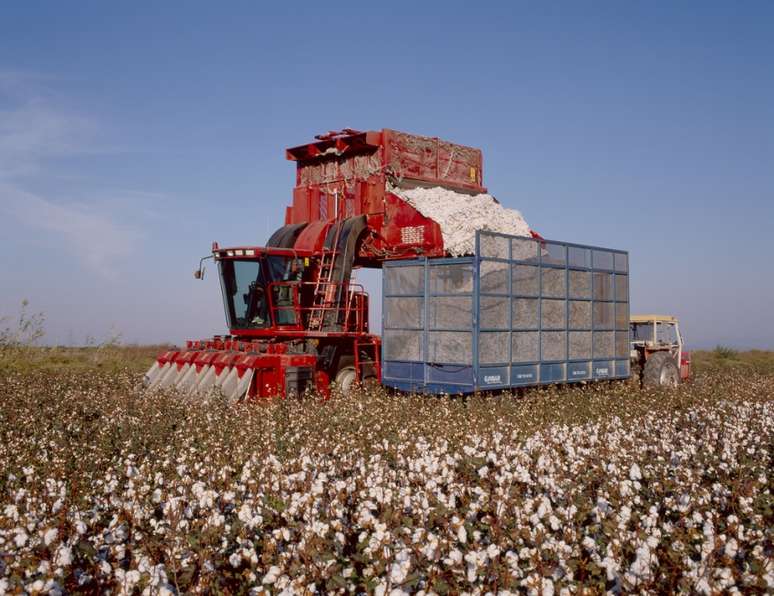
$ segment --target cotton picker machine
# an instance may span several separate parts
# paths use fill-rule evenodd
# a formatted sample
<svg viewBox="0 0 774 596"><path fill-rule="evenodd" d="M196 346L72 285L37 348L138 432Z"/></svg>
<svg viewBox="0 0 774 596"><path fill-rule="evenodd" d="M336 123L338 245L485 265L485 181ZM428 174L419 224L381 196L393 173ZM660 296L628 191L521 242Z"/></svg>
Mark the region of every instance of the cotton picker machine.
<svg viewBox="0 0 774 596"><path fill-rule="evenodd" d="M222 247L213 242L211 255L218 267L229 334L202 340L187 341L185 348L162 353L145 376L144 384L151 389L170 387L198 395L217 389L231 401L298 394L311 387L327 396L331 380L345 391L354 383L381 377L380 338L370 331L368 317L369 296L352 280L353 268L380 267L387 260L445 256L440 225L417 210L392 190L403 188L443 187L465 195L487 192L482 185L482 151L442 140L388 130L365 132L346 129L317 136L315 142L286 150L286 157L298 165L291 206L286 208L285 225L272 234L265 247L253 246Z"/></svg>

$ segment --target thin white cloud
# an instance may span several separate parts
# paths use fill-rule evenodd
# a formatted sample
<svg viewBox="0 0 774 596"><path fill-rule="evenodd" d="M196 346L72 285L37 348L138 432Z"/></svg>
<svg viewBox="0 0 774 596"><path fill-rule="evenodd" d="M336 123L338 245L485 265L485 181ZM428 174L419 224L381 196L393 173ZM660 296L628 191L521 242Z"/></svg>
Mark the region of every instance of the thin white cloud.
<svg viewBox="0 0 774 596"><path fill-rule="evenodd" d="M117 221L116 216L108 211L120 196L88 201L69 201L43 196L29 190L29 181L46 179L46 166L52 159L94 152L94 139L97 135L98 128L92 120L81 115L68 112L54 105L40 94L31 94L31 90L40 80L15 73L0 72L0 212L6 220L5 225L15 222L33 230L58 235L81 261L104 277L113 278L117 261L132 254L143 236L139 231Z"/></svg>
<svg viewBox="0 0 774 596"><path fill-rule="evenodd" d="M40 232L56 234L63 239L74 255L95 271L108 278L115 278L115 263L121 259L131 256L141 241L143 235L136 230L118 224L108 215L96 212L93 205L55 203L42 197L9 185L0 184L0 212L26 226Z"/></svg>
<svg viewBox="0 0 774 596"><path fill-rule="evenodd" d="M13 98L24 101L32 97L39 97L45 95L51 95L51 83L59 82L63 80L62 76L57 76L30 71L6 69L0 69L0 94L9 98Z"/></svg>
<svg viewBox="0 0 774 596"><path fill-rule="evenodd" d="M8 179L33 174L39 171L44 161L51 158L78 154L83 152L96 128L92 122L81 116L65 113L49 106L39 100L34 99L7 109L0 108L0 178Z"/></svg>

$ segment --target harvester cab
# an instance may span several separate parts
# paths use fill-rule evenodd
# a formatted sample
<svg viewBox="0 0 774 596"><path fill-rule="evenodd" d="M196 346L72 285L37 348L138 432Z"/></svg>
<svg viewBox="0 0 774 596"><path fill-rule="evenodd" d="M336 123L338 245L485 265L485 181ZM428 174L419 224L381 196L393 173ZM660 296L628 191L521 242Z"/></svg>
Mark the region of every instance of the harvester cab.
<svg viewBox="0 0 774 596"><path fill-rule="evenodd" d="M690 353L684 349L685 345L677 317L662 315L631 315L630 320L631 363L633 379L638 377L643 386L675 386L690 378L691 366Z"/></svg>
<svg viewBox="0 0 774 596"><path fill-rule="evenodd" d="M238 248L215 250L227 324L233 335L262 335L262 331L281 328L295 328L300 326L301 295L305 271L309 268L311 255L292 251L270 248Z"/></svg>

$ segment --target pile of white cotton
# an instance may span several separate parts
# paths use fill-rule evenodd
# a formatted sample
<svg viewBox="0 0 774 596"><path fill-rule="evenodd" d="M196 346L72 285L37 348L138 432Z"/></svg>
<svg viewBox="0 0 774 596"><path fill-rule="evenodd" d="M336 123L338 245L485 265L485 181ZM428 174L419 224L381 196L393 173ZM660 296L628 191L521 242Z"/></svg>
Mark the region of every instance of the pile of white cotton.
<svg viewBox="0 0 774 596"><path fill-rule="evenodd" d="M391 189L392 192L409 203L423 215L437 222L440 226L446 251L452 256L460 256L473 254L475 249L475 231L484 230L517 236L530 236L530 228L519 211L505 208L501 205L490 194L469 195L440 187L426 188L419 187L411 189Z"/></svg>

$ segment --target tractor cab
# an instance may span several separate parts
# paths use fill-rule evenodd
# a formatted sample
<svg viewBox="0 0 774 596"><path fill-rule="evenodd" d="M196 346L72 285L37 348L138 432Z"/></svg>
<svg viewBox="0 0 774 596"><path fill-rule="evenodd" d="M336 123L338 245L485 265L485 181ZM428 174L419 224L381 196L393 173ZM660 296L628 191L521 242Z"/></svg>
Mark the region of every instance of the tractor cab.
<svg viewBox="0 0 774 596"><path fill-rule="evenodd" d="M677 317L662 315L633 315L630 319L631 360L633 373L638 376L644 386L674 386L690 378L690 354L684 350L684 342Z"/></svg>
<svg viewBox="0 0 774 596"><path fill-rule="evenodd" d="M242 247L240 248L213 248L213 257L217 263L227 324L232 335L247 337L271 337L279 333L290 336L299 336L314 332L321 334L330 332L367 333L368 297L360 284L326 281L320 280L321 256L312 251L280 248Z"/></svg>
<svg viewBox="0 0 774 596"><path fill-rule="evenodd" d="M262 330L300 327L299 311L302 299L302 289L309 276L311 252L271 248L249 247L243 248L215 249L212 254L217 262L227 324L234 335L260 335Z"/></svg>

